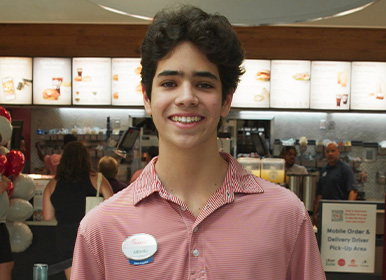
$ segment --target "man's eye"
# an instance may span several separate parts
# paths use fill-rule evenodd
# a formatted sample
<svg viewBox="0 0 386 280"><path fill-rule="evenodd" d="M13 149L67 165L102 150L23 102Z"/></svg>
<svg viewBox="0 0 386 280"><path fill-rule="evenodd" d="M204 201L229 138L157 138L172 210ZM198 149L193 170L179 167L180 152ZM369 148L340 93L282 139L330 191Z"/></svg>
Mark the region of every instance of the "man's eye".
<svg viewBox="0 0 386 280"><path fill-rule="evenodd" d="M200 88L206 89L210 89L214 87L210 84L208 83L199 83L198 86Z"/></svg>
<svg viewBox="0 0 386 280"><path fill-rule="evenodd" d="M167 82L163 82L161 85L161 86L166 87L175 87L176 85L176 83L171 81L165 81Z"/></svg>

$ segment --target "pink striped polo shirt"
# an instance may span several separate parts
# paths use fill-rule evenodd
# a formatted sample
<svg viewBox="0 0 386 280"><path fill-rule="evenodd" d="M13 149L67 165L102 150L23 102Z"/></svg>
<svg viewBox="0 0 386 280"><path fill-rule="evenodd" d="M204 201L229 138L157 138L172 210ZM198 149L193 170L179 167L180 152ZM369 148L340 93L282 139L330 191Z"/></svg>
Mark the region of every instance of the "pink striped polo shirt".
<svg viewBox="0 0 386 280"><path fill-rule="evenodd" d="M176 197L168 193L158 178L154 168L155 158L149 163L140 176L131 186L116 194L94 209L82 220L79 229L74 255L71 279L106 279L110 280L119 279L165 279L169 280L196 279L222 280L227 279L243 280L268 279L319 280L325 277L315 236L309 216L301 201L289 190L254 176L245 171L237 161L228 154L220 153L229 163L224 183L212 196L196 219L186 205ZM151 263L136 265L131 264L122 251L122 243L130 236L135 234L148 234L154 237L158 247Z"/></svg>

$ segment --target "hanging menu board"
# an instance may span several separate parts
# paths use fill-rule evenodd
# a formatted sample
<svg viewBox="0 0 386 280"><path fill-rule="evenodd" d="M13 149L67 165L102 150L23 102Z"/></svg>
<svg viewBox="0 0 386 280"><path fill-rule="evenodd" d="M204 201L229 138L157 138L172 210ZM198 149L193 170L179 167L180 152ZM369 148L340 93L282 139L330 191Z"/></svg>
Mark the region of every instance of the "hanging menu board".
<svg viewBox="0 0 386 280"><path fill-rule="evenodd" d="M33 103L39 105L71 105L71 58L48 58L38 57L33 59Z"/></svg>
<svg viewBox="0 0 386 280"><path fill-rule="evenodd" d="M73 105L111 105L111 58L73 58L72 72L73 80L73 93L72 95Z"/></svg>
<svg viewBox="0 0 386 280"><path fill-rule="evenodd" d="M242 75L240 82L236 91L234 95L232 103L232 107L257 108L268 108L270 103L270 84L271 64L270 60L245 60L243 64L245 71L244 75Z"/></svg>
<svg viewBox="0 0 386 280"><path fill-rule="evenodd" d="M283 108L300 109L309 108L310 86L310 81L311 77L310 75L311 61L281 60L273 60L271 64L271 86L270 107L275 108Z"/></svg>
<svg viewBox="0 0 386 280"><path fill-rule="evenodd" d="M350 86L351 62L318 61L312 62L311 74L312 78L311 82L310 105L310 109L324 109L345 110L349 110L350 106Z"/></svg>
<svg viewBox="0 0 386 280"><path fill-rule="evenodd" d="M0 78L1 82L0 99L0 104L32 104L32 58L20 57L0 57Z"/></svg>
<svg viewBox="0 0 386 280"><path fill-rule="evenodd" d="M112 58L112 105L122 105L143 106L143 99L141 83L141 66L139 58Z"/></svg>
<svg viewBox="0 0 386 280"><path fill-rule="evenodd" d="M351 109L366 110L386 110L386 63L378 62L352 62L352 74L351 97Z"/></svg>

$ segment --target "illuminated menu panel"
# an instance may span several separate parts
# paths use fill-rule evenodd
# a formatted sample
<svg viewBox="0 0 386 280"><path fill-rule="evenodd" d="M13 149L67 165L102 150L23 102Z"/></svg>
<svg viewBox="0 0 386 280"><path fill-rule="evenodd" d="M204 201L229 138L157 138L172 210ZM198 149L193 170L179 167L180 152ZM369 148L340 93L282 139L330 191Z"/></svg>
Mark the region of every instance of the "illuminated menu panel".
<svg viewBox="0 0 386 280"><path fill-rule="evenodd" d="M0 57L0 79L1 83L0 98L0 104L32 104L32 58L22 57Z"/></svg>
<svg viewBox="0 0 386 280"><path fill-rule="evenodd" d="M52 58L38 57L33 59L33 103L39 105L71 105L71 58Z"/></svg>
<svg viewBox="0 0 386 280"><path fill-rule="evenodd" d="M272 60L271 67L271 86L270 107L275 108L288 108L295 109L300 108L302 109L309 108L310 86L310 81L311 77L310 73L311 67L311 61L283 60Z"/></svg>
<svg viewBox="0 0 386 280"><path fill-rule="evenodd" d="M111 105L111 58L73 58L72 72L73 90L72 99L73 105Z"/></svg>
<svg viewBox="0 0 386 280"><path fill-rule="evenodd" d="M352 62L352 74L351 97L351 109L366 110L386 110L386 63L380 62Z"/></svg>
<svg viewBox="0 0 386 280"><path fill-rule="evenodd" d="M141 83L141 66L139 58L112 58L112 105L120 105L143 106L143 99Z"/></svg>
<svg viewBox="0 0 386 280"><path fill-rule="evenodd" d="M322 109L345 110L349 110L350 106L350 88L351 62L320 61L312 61L311 75L312 79L311 80L310 107L312 109Z"/></svg>
<svg viewBox="0 0 386 280"><path fill-rule="evenodd" d="M270 88L271 60L245 60L243 64L245 71L241 78L237 89L234 95L232 103L232 107L257 108L269 108L270 100Z"/></svg>

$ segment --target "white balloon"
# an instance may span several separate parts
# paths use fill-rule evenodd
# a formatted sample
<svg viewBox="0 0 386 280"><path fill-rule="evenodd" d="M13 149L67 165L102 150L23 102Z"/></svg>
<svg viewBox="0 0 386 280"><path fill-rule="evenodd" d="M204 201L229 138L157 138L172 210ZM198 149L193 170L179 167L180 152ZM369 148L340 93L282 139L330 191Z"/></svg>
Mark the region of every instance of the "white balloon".
<svg viewBox="0 0 386 280"><path fill-rule="evenodd" d="M7 221L16 221L20 222L25 220L32 216L33 212L33 208L32 204L28 201L23 199L17 198L11 198L9 201L9 209L7 217Z"/></svg>
<svg viewBox="0 0 386 280"><path fill-rule="evenodd" d="M17 253L25 251L32 243L33 236L32 232L28 226L25 223L21 222L8 222L6 223L10 236L11 251L14 253Z"/></svg>
<svg viewBox="0 0 386 280"><path fill-rule="evenodd" d="M0 148L0 154L5 155L8 153L9 153L9 151L6 147L2 146Z"/></svg>
<svg viewBox="0 0 386 280"><path fill-rule="evenodd" d="M13 184L14 188L12 193L11 198L19 198L27 200L29 200L33 197L35 188L35 184L33 180L33 179L28 176L23 174L19 174L13 181Z"/></svg>
<svg viewBox="0 0 386 280"><path fill-rule="evenodd" d="M5 144L11 139L12 133L12 126L8 119L2 116L0 116L0 145L4 145Z"/></svg>

